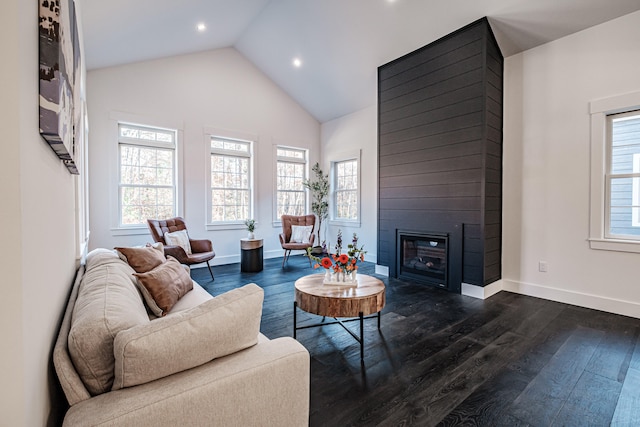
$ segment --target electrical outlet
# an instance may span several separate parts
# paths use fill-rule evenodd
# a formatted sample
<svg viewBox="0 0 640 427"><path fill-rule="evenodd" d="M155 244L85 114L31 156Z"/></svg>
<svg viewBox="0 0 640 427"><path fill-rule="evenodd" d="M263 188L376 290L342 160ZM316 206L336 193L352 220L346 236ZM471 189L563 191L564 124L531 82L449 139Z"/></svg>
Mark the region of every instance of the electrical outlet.
<svg viewBox="0 0 640 427"><path fill-rule="evenodd" d="M546 261L539 261L539 272L547 272L548 270L548 265Z"/></svg>

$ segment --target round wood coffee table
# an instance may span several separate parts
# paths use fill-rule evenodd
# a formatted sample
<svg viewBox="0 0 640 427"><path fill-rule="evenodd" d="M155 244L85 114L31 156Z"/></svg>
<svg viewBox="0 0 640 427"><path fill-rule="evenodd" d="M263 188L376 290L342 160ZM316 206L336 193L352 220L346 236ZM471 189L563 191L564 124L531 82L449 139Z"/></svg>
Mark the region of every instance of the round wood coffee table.
<svg viewBox="0 0 640 427"><path fill-rule="evenodd" d="M357 286L347 286L323 284L324 274L315 274L302 277L295 282L294 321L293 337L297 338L297 330L333 324L339 324L360 343L360 349L361 363L364 363L363 323L365 316L374 315L366 318L378 317L378 329L380 329L380 312L385 304L385 287L382 281L371 276L361 274L357 274ZM296 307L310 313L323 316L322 323L297 327ZM360 332L359 337L346 327L344 323L359 320ZM331 322L325 322L325 317L333 317L335 321ZM352 319L338 320L339 317Z"/></svg>

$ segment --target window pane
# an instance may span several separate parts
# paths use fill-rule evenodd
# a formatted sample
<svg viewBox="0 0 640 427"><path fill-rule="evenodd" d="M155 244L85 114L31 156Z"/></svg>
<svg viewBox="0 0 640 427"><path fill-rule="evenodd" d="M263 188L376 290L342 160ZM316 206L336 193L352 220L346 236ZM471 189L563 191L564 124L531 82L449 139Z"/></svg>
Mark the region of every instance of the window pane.
<svg viewBox="0 0 640 427"><path fill-rule="evenodd" d="M219 138L211 138L211 149L229 151L229 154L238 153L250 153L250 142L244 141L223 139Z"/></svg>
<svg viewBox="0 0 640 427"><path fill-rule="evenodd" d="M640 177L635 178L612 178L609 189L610 193L610 233L613 235L623 235L640 236Z"/></svg>
<svg viewBox="0 0 640 427"><path fill-rule="evenodd" d="M609 236L640 236L640 114L636 112L609 116L611 149L610 156L610 174L608 178L609 206Z"/></svg>
<svg viewBox="0 0 640 427"><path fill-rule="evenodd" d="M279 218L282 214L294 215L304 215L305 211L305 197L303 192L279 192L277 196L277 212Z"/></svg>
<svg viewBox="0 0 640 427"><path fill-rule="evenodd" d="M150 128L122 125L118 126L120 136L128 139L126 144L121 141L119 145L120 159L120 220L122 225L144 225L149 218L165 219L176 215L175 202L175 149L166 148L166 144L156 147L152 145L136 145L130 143L129 139L137 139L142 140L146 143L160 141L164 143L175 141L175 132Z"/></svg>
<svg viewBox="0 0 640 427"><path fill-rule="evenodd" d="M357 193L354 191L344 191L336 193L336 201L337 217L345 219L357 219Z"/></svg>
<svg viewBox="0 0 640 427"><path fill-rule="evenodd" d="M240 221L249 217L250 207L250 158L230 155L211 154L211 221ZM237 151L243 151L250 152L248 143L240 142L233 142L222 140L212 140L212 147L215 142L225 148L233 148Z"/></svg>
<svg viewBox="0 0 640 427"><path fill-rule="evenodd" d="M279 219L283 214L291 215L304 215L306 210L306 192L302 182L306 179L306 163L296 163L278 160L276 166L276 184L277 188L276 203L276 214ZM301 158L305 158L304 151L291 149L278 148L277 151L279 157Z"/></svg>
<svg viewBox="0 0 640 427"><path fill-rule="evenodd" d="M358 160L347 160L349 161L337 162L335 165L335 175L334 180L336 187L334 202L336 206L334 210L336 218L341 219L357 220L358 216Z"/></svg>
<svg viewBox="0 0 640 427"><path fill-rule="evenodd" d="M120 128L120 136L130 138L139 138L138 131L137 129L133 128L129 128L121 125Z"/></svg>
<svg viewBox="0 0 640 427"><path fill-rule="evenodd" d="M277 156L280 157L288 157L288 158L304 160L306 156L305 155L305 150L299 150L282 148L278 148L277 151Z"/></svg>
<svg viewBox="0 0 640 427"><path fill-rule="evenodd" d="M640 172L639 164L634 164L634 156L640 155L640 115L634 115L630 116L624 116L617 118L614 115L611 121L611 142L612 146L611 159L611 173L616 174Z"/></svg>
<svg viewBox="0 0 640 427"><path fill-rule="evenodd" d="M173 131L150 128L120 124L119 129L120 136L129 139L137 139L145 141L155 141L167 143L173 143L175 140L175 132Z"/></svg>

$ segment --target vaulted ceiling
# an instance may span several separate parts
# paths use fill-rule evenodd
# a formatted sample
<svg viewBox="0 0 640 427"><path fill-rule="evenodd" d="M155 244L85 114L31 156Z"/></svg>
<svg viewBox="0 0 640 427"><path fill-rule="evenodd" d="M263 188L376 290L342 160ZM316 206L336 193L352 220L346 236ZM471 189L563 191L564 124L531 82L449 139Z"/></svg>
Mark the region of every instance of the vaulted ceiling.
<svg viewBox="0 0 640 427"><path fill-rule="evenodd" d="M82 23L87 69L93 69L217 48L234 47L322 123L376 103L377 67L429 43L481 17L488 16L504 55L508 56L640 9L640 0L319 0L76 0ZM203 22L207 28L199 33L195 27ZM292 64L295 57L302 62L298 68Z"/></svg>

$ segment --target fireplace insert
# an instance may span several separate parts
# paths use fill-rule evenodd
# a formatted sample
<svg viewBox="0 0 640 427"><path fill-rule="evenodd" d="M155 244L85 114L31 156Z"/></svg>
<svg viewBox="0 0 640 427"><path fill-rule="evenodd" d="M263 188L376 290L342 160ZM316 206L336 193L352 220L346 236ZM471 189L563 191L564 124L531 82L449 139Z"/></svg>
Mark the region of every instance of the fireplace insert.
<svg viewBox="0 0 640 427"><path fill-rule="evenodd" d="M398 260L397 264L398 272L397 277L401 279L408 279L443 288L449 288L448 281L449 236L445 233L428 233L427 234L398 232Z"/></svg>

